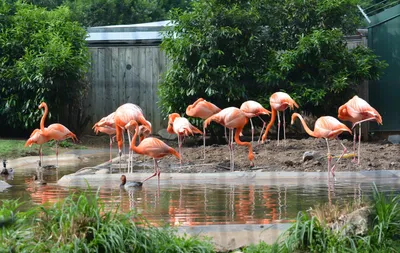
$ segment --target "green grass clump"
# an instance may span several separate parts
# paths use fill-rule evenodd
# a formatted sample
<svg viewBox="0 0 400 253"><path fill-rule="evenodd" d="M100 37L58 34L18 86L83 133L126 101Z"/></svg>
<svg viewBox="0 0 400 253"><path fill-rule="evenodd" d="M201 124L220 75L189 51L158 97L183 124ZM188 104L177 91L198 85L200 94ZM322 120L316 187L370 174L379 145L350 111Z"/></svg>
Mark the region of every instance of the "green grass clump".
<svg viewBox="0 0 400 253"><path fill-rule="evenodd" d="M22 204L15 200L3 201L0 211L0 221L7 221L1 230L0 239L0 252L213 252L213 246L208 242L195 237L187 238L178 236L175 230L168 228L158 228L151 226L145 222L134 222L132 218L139 219L134 213L123 214L118 211L118 206L112 211L106 211L97 194L74 194L48 208L41 206L36 207L26 212L17 211Z"/></svg>

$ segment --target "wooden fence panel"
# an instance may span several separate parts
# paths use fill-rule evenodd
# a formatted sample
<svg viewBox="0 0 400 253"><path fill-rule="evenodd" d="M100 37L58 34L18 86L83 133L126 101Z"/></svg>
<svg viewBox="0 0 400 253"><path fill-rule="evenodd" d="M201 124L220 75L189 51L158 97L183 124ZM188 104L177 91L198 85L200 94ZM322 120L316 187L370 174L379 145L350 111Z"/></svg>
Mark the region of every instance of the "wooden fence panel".
<svg viewBox="0 0 400 253"><path fill-rule="evenodd" d="M152 124L154 133L165 127L165 123L158 108L158 98L157 94L158 86L161 76L166 69L166 63L165 54L161 52L159 46L111 46L107 47L90 47L89 50L91 54L91 67L88 76L90 84L89 93L84 103L84 117L89 116L91 119L87 127L84 132L91 132L91 126L103 117L114 111L121 105L125 103L133 103L139 105L143 110L145 116Z"/></svg>

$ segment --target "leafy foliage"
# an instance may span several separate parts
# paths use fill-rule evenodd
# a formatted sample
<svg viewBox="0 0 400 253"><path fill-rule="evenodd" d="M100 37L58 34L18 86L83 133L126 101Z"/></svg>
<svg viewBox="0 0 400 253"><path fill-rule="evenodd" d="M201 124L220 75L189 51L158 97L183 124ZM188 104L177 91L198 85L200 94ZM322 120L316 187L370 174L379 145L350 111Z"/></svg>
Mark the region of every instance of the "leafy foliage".
<svg viewBox="0 0 400 253"><path fill-rule="evenodd" d="M67 106L70 111L80 107L81 99L87 90L87 84L83 78L89 64L88 52L85 41L86 31L77 23L71 21L70 12L67 7L61 7L51 11L31 5L19 2L8 4L3 1L0 6L0 16L5 20L0 27L0 89L1 93L0 108L0 114L6 119L6 123L11 127L28 128L37 125L41 113L36 107L44 100L51 106L51 112L61 113Z"/></svg>
<svg viewBox="0 0 400 253"><path fill-rule="evenodd" d="M356 6L358 0L340 0L306 1L292 0L278 1L262 0L240 1L212 1L200 0L192 3L192 9L187 11L175 10L170 16L175 25L166 31L162 46L171 60L171 66L160 86L159 92L162 109L165 114L178 111L183 112L185 108L199 97L203 97L221 107L238 106L246 100L253 99L265 105L269 104L268 99L272 93L281 90L286 91L306 110L316 115L336 113L337 107L354 94L361 80L376 80L381 74L386 65L375 56L371 50L361 47L349 51L346 45L344 34L354 34L361 19Z"/></svg>

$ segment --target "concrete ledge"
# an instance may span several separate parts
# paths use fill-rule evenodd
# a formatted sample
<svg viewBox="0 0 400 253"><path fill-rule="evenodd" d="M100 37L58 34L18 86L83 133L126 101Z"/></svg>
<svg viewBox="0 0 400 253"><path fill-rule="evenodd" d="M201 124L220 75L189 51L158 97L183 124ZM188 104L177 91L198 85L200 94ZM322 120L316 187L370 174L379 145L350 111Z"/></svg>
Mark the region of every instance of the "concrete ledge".
<svg viewBox="0 0 400 253"><path fill-rule="evenodd" d="M260 172L262 171L248 172L239 171L237 172L211 173L161 173L160 178L161 182L174 183L182 182L182 181L201 184L204 183L243 184L280 185L292 185L305 184L309 185L327 183L327 172ZM84 187L88 184L93 187L116 185L120 185L120 175L125 174L130 181L142 181L152 173L134 173L128 174L124 173L110 174L83 174L78 173L63 176L57 183L62 186L79 186ZM347 181L358 182L365 182L377 180L389 180L400 181L399 173L396 171L361 171L359 172L336 172L337 182ZM157 179L146 181L146 185L157 185ZM330 182L333 182L332 177Z"/></svg>
<svg viewBox="0 0 400 253"><path fill-rule="evenodd" d="M251 244L256 244L262 241L266 242L268 244L273 244L278 238L280 234L288 229L293 224L248 224L244 225L240 224L228 224L226 225L218 225L196 226L186 226L178 227L178 233L181 235L196 236L212 238L212 242L215 246L216 252L226 252L234 250L244 246L247 246Z"/></svg>

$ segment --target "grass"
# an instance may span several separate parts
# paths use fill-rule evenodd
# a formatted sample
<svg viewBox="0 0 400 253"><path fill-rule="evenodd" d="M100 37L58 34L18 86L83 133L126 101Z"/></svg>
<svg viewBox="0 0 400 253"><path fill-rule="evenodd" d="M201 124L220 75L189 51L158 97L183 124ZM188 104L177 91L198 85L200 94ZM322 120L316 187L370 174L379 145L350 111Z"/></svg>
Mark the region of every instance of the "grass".
<svg viewBox="0 0 400 253"><path fill-rule="evenodd" d="M120 213L118 205L107 211L101 201L98 192L94 194L89 191L71 195L65 199L49 207L41 205L25 211L21 211L23 204L16 200L3 200L0 209L0 252L147 252L215 252L208 238L178 236L177 231L170 227L157 228L150 225L138 215L134 213ZM373 201L371 205L373 212L370 228L366 235L361 236L349 235L340 231L332 230L326 225L326 221L321 221L315 216L309 212L300 212L293 226L286 231L275 244L269 245L263 242L240 249L243 253L301 252L397 252L400 247L400 196L390 195L380 193L374 184Z"/></svg>
<svg viewBox="0 0 400 253"><path fill-rule="evenodd" d="M8 221L0 231L0 252L200 252L213 252L213 248L210 242L196 237L188 238L178 236L175 230L171 228L156 228L150 225L134 213L120 213L117 205L112 211L106 211L97 194L85 193L71 195L62 201L57 203L50 207L40 206L35 207L26 212L18 211L23 204L16 200L9 200L3 201L0 211L0 221ZM132 220L140 220L135 222Z"/></svg>
<svg viewBox="0 0 400 253"><path fill-rule="evenodd" d="M21 157L30 156L35 156L39 155L39 145L34 144L30 147L24 147L26 140L4 139L0 139L0 158L10 160L8 159L13 159ZM61 153L65 150L69 148L79 149L83 149L87 147L81 145L75 144L70 140L64 140L59 143L59 152ZM44 155L54 155L56 151L55 148L55 141L50 141L47 143L43 144L42 149Z"/></svg>

